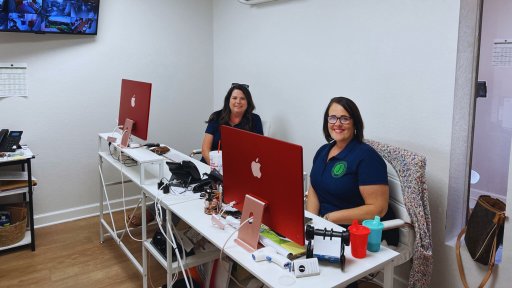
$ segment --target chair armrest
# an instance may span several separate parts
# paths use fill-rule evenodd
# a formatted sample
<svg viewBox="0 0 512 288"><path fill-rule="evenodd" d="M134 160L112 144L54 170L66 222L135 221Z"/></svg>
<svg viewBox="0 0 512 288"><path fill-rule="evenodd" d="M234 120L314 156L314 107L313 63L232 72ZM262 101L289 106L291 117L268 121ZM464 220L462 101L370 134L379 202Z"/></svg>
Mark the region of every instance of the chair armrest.
<svg viewBox="0 0 512 288"><path fill-rule="evenodd" d="M394 219L392 220L383 221L381 222L385 225L384 226L383 230L387 230L401 227L407 224L406 222L401 219Z"/></svg>

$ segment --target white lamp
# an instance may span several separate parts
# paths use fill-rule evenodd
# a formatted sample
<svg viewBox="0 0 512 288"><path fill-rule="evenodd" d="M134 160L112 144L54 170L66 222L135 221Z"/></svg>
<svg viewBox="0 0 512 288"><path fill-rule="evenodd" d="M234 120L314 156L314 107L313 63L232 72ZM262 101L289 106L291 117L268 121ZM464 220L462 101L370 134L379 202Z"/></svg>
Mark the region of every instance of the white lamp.
<svg viewBox="0 0 512 288"><path fill-rule="evenodd" d="M475 184L479 181L480 177L479 173L473 170L471 170L471 174L470 181L471 184Z"/></svg>

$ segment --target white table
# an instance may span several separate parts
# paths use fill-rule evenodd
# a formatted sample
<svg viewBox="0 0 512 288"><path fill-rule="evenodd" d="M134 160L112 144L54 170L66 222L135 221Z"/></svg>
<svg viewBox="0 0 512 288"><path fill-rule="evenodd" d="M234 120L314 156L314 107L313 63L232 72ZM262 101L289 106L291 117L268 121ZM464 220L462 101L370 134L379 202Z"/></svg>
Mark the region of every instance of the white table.
<svg viewBox="0 0 512 288"><path fill-rule="evenodd" d="M128 258L143 277L143 287L147 287L148 281L147 260L149 251L167 271L167 278L169 284L173 273L179 270L177 263L172 261L170 248L168 244L167 262L151 244L151 239L147 239L146 204L146 196L148 195L155 199L154 194L145 191L156 191L160 192L159 197L165 199L169 205L179 203L183 201L197 200L200 195L183 195L179 197L170 194L164 195L157 188L157 182L164 177L169 179L171 175L168 169L164 169L166 158L155 154L144 147L140 148L122 148L116 143L108 144L107 137L114 136L120 140L120 134L100 133L98 137L98 146L100 185L99 200L100 242L104 242L107 235L111 237ZM124 227L116 227L108 223L104 218L104 212L108 212L112 223L114 223L109 199L108 186L121 185L131 181L141 189L142 224L142 264L137 260L123 242L126 231ZM189 256L184 264L185 268L196 266L205 263L211 262L218 257L219 252L217 250ZM118 176L124 181L106 181L104 171L106 164L119 172ZM133 159L135 165L130 167L124 165L111 155L111 150L115 154L121 152ZM173 157L176 162L190 158L178 152L172 152L167 155ZM103 210L106 205L106 211Z"/></svg>
<svg viewBox="0 0 512 288"><path fill-rule="evenodd" d="M367 257L363 259L357 259L351 256L350 245L346 250L346 259L345 272L341 271L339 264L320 262L321 275L317 276L300 278L295 279L289 271L280 268L276 265L265 261L255 262L249 253L235 243L236 232L226 245L224 253L246 269L269 287L300 287L311 288L317 286L320 282L322 287L345 286L375 271L384 270L384 287L389 288L393 287L393 275L394 265L393 260L399 253L382 246L380 251L375 253L367 251ZM154 199L158 198L162 199L162 204L167 210L172 212L201 234L213 244L220 249L224 246L229 236L235 231L231 228L222 231L211 224L211 217L203 212L204 200L184 197L181 202L178 197L165 195L153 185L143 185L143 189L145 194ZM339 232L342 228L317 216L306 212L306 216L312 217L315 228L333 228ZM191 158L175 150L168 154L171 159L190 160ZM193 159L201 173L209 171L209 167L203 163Z"/></svg>
<svg viewBox="0 0 512 288"><path fill-rule="evenodd" d="M141 188L142 206L143 257L141 265L124 245L118 237L120 231L110 228L103 218L103 205L100 205L100 240L104 240L103 229L107 229L110 235L125 253L143 276L143 287L147 287L147 252L151 253L161 265L167 269L168 284L172 273L178 269L177 264L172 262L170 245L167 245L167 261L156 251L147 238L146 231L147 226L145 209L147 196L153 199L160 199L163 207L167 210L167 218L171 218L171 212L178 216L212 243L220 249L228 241L223 252L246 269L269 287L303 287L312 288L321 283L322 287L344 286L375 271L384 270L384 287L391 288L393 279L393 259L398 256L397 252L384 247L377 253L367 252L367 257L363 259L355 259L351 254L350 245L346 250L346 259L345 272L341 271L339 264L320 262L320 275L302 278L294 278L291 273L272 263L253 261L250 254L235 243L236 233L228 240L234 229L220 230L211 224L211 216L204 214L204 200L198 198L197 194L176 195L170 194L163 194L157 187L156 183L163 177L170 179L170 172L163 168L166 159L151 152L144 148L132 149L119 149L133 158L138 164L133 167L126 167L111 157L109 152L101 151L101 147L105 142L110 133L99 134L99 141L100 197L100 203L108 202L107 186L119 184L119 182L106 183L103 178L102 167L105 161L122 172L122 174ZM195 266L204 263L208 263L219 257L219 250L188 257L184 268ZM209 167L203 163L171 148L171 152L164 156L175 161L189 160L195 163L201 174L210 171ZM314 228L333 228L338 231L342 228L317 216L306 214L313 218Z"/></svg>

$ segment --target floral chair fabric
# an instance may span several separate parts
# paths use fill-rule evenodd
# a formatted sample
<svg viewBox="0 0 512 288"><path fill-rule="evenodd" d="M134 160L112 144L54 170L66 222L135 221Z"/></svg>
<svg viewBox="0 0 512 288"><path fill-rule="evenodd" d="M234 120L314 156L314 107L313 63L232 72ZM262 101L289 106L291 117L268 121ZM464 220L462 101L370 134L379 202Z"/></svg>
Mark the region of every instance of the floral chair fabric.
<svg viewBox="0 0 512 288"><path fill-rule="evenodd" d="M428 202L428 197L426 181L426 159L425 157L404 149L372 140L368 139L364 141L370 145L397 171L403 192L404 202L407 211L413 223L415 234L415 238L412 267L410 273L408 287L430 287L430 283L433 263L431 229L431 220Z"/></svg>

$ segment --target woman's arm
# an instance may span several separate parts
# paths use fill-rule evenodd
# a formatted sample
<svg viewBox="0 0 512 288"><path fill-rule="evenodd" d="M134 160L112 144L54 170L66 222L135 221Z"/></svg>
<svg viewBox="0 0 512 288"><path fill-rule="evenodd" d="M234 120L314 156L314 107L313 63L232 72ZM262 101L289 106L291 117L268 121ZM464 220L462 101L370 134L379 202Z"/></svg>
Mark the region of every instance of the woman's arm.
<svg viewBox="0 0 512 288"><path fill-rule="evenodd" d="M382 217L387 213L389 198L389 189L388 185L367 185L358 187L365 202L364 205L354 208L335 211L328 213L323 217L334 223L341 224L351 224L354 219L360 221L368 219L373 219L376 215Z"/></svg>
<svg viewBox="0 0 512 288"><path fill-rule="evenodd" d="M264 135L263 126L261 118L260 119L259 115L253 113L252 116L252 127L251 131L258 134L263 135ZM268 136L267 134L266 136Z"/></svg>
<svg viewBox="0 0 512 288"><path fill-rule="evenodd" d="M311 185L308 190L306 206L306 210L316 215L320 214L319 213L320 206L318 198L316 192Z"/></svg>
<svg viewBox="0 0 512 288"><path fill-rule="evenodd" d="M206 162L206 164L210 165L210 162L209 153L211 150L211 146L213 142L213 135L209 134L210 133L205 133L202 144L201 153Z"/></svg>

